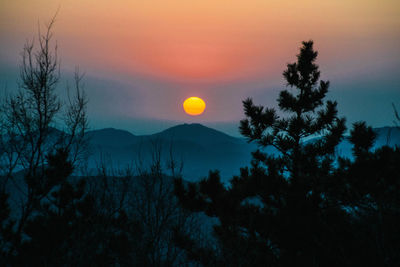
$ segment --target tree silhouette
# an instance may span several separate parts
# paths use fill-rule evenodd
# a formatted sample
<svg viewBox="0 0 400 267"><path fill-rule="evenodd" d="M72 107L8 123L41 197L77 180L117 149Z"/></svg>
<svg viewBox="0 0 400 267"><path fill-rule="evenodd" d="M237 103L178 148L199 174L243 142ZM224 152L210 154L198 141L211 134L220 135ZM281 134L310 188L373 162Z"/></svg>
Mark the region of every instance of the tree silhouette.
<svg viewBox="0 0 400 267"><path fill-rule="evenodd" d="M35 211L37 212L36 216L31 216L25 224L23 231L25 235L25 239L17 249L16 256L12 258L12 263L19 266L26 266L31 265L38 266L42 265L59 266L98 266L144 264L143 259L136 251L140 248L140 238L141 232L138 223L129 219L123 208L111 213L103 206L99 205L100 196L104 195L105 191L90 192L87 187L86 179L79 179L71 180L72 165L68 158L68 154L63 150L58 150L53 154L48 156L48 164L45 171L45 176L50 180L59 180L58 186L52 190L46 200L42 201Z"/></svg>
<svg viewBox="0 0 400 267"><path fill-rule="evenodd" d="M348 248L350 252L348 259L352 261L354 265L385 266L396 266L400 264L400 231L398 227L400 223L400 199L399 195L400 185L400 150L398 146L393 148L386 146L371 151L376 135L372 128L367 126L364 122L357 122L353 126L349 140L353 145L354 162L343 158L339 159L339 165L335 173L336 178L344 185L339 195L342 203L349 211L352 231L347 238Z"/></svg>
<svg viewBox="0 0 400 267"><path fill-rule="evenodd" d="M137 176L131 176L129 192L127 192L127 208L129 216L137 219L143 232L143 238L141 241L141 249L149 266L181 266L189 263L184 250L175 244L174 233L177 228L184 233L194 237L199 234L199 221L196 215L182 208L174 194L174 178L180 177L182 166L179 162L174 159L173 152L173 145L170 143L169 156L165 162L162 155L163 140L151 140L152 147L150 151L151 155L151 159L147 167L140 155L136 166Z"/></svg>
<svg viewBox="0 0 400 267"><path fill-rule="evenodd" d="M76 71L74 85L75 93L70 95L65 105L61 100L57 91L60 78L60 64L57 52L57 46L52 43L52 28L55 22L55 17L48 23L44 32L38 31L38 48L34 42L26 42L22 52L22 60L20 68L20 79L17 92L9 96L1 102L0 113L0 201L2 206L1 226L8 229L7 234L1 237L0 243L7 242L2 251L5 255L13 256L19 251L24 239L27 223L37 215L43 202L55 188L64 182L65 178L56 168L53 175L48 174L48 167L55 151L62 151L66 156L72 172L85 148L85 134L87 127L86 105L87 101L81 85L82 76ZM9 203L13 203L13 208L9 207Z"/></svg>
<svg viewBox="0 0 400 267"><path fill-rule="evenodd" d="M235 266L258 265L284 266L305 265L310 266L340 264L345 261L346 255L342 252L336 227L345 215L327 187L332 181L335 147L342 139L345 129L345 120L337 116L336 102L324 101L330 82L319 80L320 73L316 64L317 53L313 48L313 41L304 42L296 62L288 65L283 74L288 86L295 89L294 93L288 90L283 90L278 98L279 107L288 116L280 117L274 109L254 105L251 99L243 101L246 119L242 120L240 126L241 133L251 142L256 142L261 148L253 153L252 167L241 169L241 174L231 180L229 187L224 187L220 182L218 173L211 173L207 179L186 189L180 181L176 181L176 192L184 206L199 211L205 211L207 215L219 218L219 224L214 226L214 233L221 247L218 258L224 264ZM268 146L272 146L279 152L275 155L267 154L261 150Z"/></svg>

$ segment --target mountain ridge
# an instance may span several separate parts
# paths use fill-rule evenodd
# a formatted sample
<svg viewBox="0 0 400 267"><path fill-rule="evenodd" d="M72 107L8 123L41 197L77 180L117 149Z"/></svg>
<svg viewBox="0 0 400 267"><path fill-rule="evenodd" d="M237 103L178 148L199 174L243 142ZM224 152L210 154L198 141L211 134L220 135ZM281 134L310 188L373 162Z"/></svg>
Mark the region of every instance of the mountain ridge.
<svg viewBox="0 0 400 267"><path fill-rule="evenodd" d="M172 156L175 160L182 161L184 166L182 173L183 176L190 181L196 181L208 175L209 170L219 170L221 174L222 179L226 181L234 175L239 174L240 168L250 165L251 159L251 153L257 149L257 145L252 143L248 143L243 139L231 136L227 134L209 127L196 123L192 124L180 124L150 135L134 135L128 131L111 128L100 129L88 132L92 149L89 161L89 167L94 168L104 155L108 155L113 163L121 167L137 162L149 167L157 149L162 160L166 161ZM396 127L380 127L374 129L377 134L377 138L373 148L375 149L384 145L400 145L400 129ZM346 136L337 148L337 155L350 158L352 157L352 153L351 144ZM275 153L272 148L261 149L268 153ZM168 167L165 163L164 167Z"/></svg>
<svg viewBox="0 0 400 267"><path fill-rule="evenodd" d="M88 132L89 139L91 147L91 155L89 159L89 168L93 168L106 157L119 166L126 166L135 162L139 162L144 165L149 166L156 150L161 150L161 156L164 161L172 156L175 160L182 161L184 165L182 174L190 180L197 180L208 175L209 170L217 169L220 170L222 176L227 178L239 172L239 166L247 166L251 159L251 152L255 150L255 145L246 143L244 139L234 137L222 132L198 123L180 124L166 129L160 132L148 135L134 135L127 131L110 128L100 129Z"/></svg>

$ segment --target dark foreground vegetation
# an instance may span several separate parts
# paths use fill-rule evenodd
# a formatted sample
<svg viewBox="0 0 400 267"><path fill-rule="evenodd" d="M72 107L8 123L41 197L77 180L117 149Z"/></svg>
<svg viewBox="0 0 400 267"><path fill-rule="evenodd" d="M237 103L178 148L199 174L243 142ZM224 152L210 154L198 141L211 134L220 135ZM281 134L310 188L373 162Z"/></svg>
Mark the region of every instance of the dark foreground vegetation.
<svg viewBox="0 0 400 267"><path fill-rule="evenodd" d="M330 83L321 80L312 41L303 42L296 63L289 64L283 74L289 87L280 93L278 103L283 115L272 109L254 105L251 99L244 100L245 119L241 121L240 131L249 141L257 144L259 149L252 154L251 166L240 169L240 175L233 177L228 185L221 184L218 171L212 171L207 178L197 183L184 182L180 174L180 166L172 156L164 162L158 147L154 146L152 164L145 166L139 162L132 168L118 171L105 164L100 164L96 175L84 175L85 165L87 119L86 114L86 98L81 87L81 75L75 74L74 90L65 104L61 101L56 90L60 77L57 50L52 48L51 22L45 33L39 36L39 46L36 51L32 42L23 49L19 90L2 101L0 121L0 266L400 266L400 148L385 146L372 151L375 132L362 121L352 126L349 139L353 146L353 159L337 157L336 147L343 140L346 129L345 119L337 116L336 102L324 100ZM279 153L267 154L264 150L271 145Z"/></svg>

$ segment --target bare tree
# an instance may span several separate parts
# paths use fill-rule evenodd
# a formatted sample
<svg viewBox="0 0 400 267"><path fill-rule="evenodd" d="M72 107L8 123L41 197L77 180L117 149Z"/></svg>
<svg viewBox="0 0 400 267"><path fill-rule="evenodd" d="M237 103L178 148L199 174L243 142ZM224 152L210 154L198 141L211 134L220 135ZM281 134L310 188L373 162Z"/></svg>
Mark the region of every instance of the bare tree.
<svg viewBox="0 0 400 267"><path fill-rule="evenodd" d="M19 241L25 224L34 211L47 196L52 189L62 181L48 179L45 174L45 169L47 165L48 156L56 150L62 150L69 154L69 161L75 164L85 149L85 133L88 126L86 112L87 101L82 86L82 76L77 69L75 74L74 85L75 94L70 94L65 104L59 96L57 90L60 80L60 62L57 45L53 41L53 28L56 16L55 15L45 27L44 33L39 25L37 41L27 41L21 53L22 58L20 68L20 79L17 92L6 97L1 105L0 122L0 139L1 144L0 159L2 183L2 190L9 186L18 192L19 200L18 206L20 211L15 214L16 220L16 236Z"/></svg>
<svg viewBox="0 0 400 267"><path fill-rule="evenodd" d="M174 194L174 179L180 177L183 164L174 159L173 146L171 142L168 153L163 153L163 148L167 146L161 140L149 140L152 146L152 150L143 152L150 152L150 159L146 162L145 156L139 153L139 157L136 162L136 170L131 180L130 187L127 196L128 205L127 210L130 217L136 219L139 223L143 233L142 240L142 252L145 256L146 260L151 266L171 266L187 264L187 260L184 250L177 246L175 239L175 230L178 229L188 234L194 235L199 232L199 226L200 222L196 214L190 213L182 208Z"/></svg>

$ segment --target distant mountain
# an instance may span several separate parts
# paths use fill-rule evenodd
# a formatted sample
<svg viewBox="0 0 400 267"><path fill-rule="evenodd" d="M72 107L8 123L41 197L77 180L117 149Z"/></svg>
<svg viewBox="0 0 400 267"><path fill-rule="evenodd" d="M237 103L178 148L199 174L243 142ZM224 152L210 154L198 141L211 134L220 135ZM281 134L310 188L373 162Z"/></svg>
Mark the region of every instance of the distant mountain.
<svg viewBox="0 0 400 267"><path fill-rule="evenodd" d="M196 181L208 175L209 170L219 169L222 178L226 181L234 175L239 174L239 169L250 164L252 151L256 150L256 145L247 143L244 139L233 137L211 128L206 127L200 124L182 124L170 128L156 134L137 136L126 131L110 128L88 132L92 154L89 159L89 168L94 169L103 160L107 164L111 164L115 167L125 167L129 164L133 166L149 166L156 150L161 151L160 156L166 167L166 163L171 156L177 161L183 163L182 173L185 179L192 181ZM374 147L380 147L384 145L400 145L400 129L393 127L374 128L377 133L377 138ZM338 155L351 158L352 154L350 141L346 137L337 148ZM271 147L265 150L273 153Z"/></svg>
<svg viewBox="0 0 400 267"><path fill-rule="evenodd" d="M87 136L90 140L92 145L108 146L115 147L131 145L137 142L137 137L128 131L115 129L113 128L106 128L104 129L96 130L88 132Z"/></svg>
<svg viewBox="0 0 400 267"><path fill-rule="evenodd" d="M251 152L255 150L255 145L246 143L244 139L233 137L211 128L206 127L200 124L182 124L170 128L158 133L149 135L136 136L126 131L110 128L88 132L92 156L89 159L89 168L94 169L102 160L107 164L112 164L116 167L137 166L149 166L156 150L161 150L161 159L165 163L169 160L171 156L179 163L183 163L182 173L187 180L198 180L208 175L209 170L219 169L223 178L227 179L239 173L239 168L250 164L251 156Z"/></svg>
<svg viewBox="0 0 400 267"><path fill-rule="evenodd" d="M233 137L221 132L211 128L204 126L200 124L195 123L193 124L184 124L175 126L158 133L151 135L151 137L158 138L165 140L179 140L198 143L204 145L210 145L223 143L227 143L242 144L246 142L241 139Z"/></svg>

